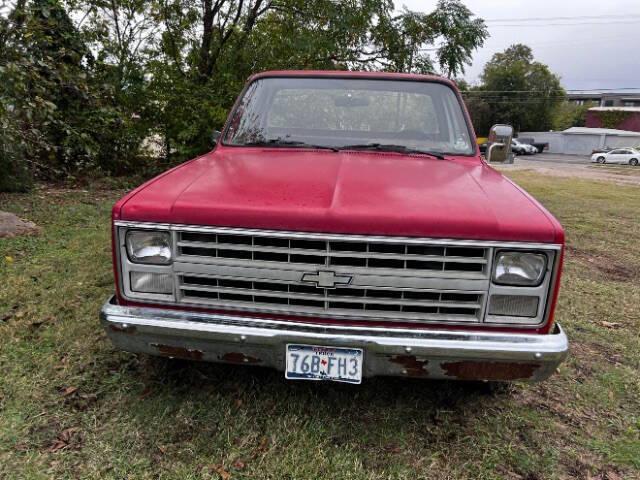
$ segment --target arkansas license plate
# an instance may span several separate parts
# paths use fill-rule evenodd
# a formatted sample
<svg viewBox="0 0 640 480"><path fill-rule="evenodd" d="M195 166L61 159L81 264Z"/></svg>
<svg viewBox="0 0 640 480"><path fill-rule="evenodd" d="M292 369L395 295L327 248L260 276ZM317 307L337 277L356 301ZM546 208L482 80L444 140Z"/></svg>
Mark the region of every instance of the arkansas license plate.
<svg viewBox="0 0 640 480"><path fill-rule="evenodd" d="M287 344L286 349L286 365L285 378L296 380L326 380L359 384L362 380L363 349L307 345Z"/></svg>

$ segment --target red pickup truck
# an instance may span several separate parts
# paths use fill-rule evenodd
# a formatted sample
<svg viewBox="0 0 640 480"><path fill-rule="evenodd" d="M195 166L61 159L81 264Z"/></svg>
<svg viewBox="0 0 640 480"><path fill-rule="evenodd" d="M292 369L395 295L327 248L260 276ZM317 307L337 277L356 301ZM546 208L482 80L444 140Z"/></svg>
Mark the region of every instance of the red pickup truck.
<svg viewBox="0 0 640 480"><path fill-rule="evenodd" d="M553 318L558 293L565 235L559 222L529 194L489 166L478 150L470 120L455 84L441 77L390 73L352 72L274 71L250 77L212 151L156 177L122 198L113 208L113 258L116 292L102 307L101 320L115 346L133 352L197 360L266 366L284 371L286 378L360 383L363 377L379 375L489 381L542 380L550 376L569 351L567 337ZM495 126L487 153L489 162L507 157L511 127Z"/></svg>

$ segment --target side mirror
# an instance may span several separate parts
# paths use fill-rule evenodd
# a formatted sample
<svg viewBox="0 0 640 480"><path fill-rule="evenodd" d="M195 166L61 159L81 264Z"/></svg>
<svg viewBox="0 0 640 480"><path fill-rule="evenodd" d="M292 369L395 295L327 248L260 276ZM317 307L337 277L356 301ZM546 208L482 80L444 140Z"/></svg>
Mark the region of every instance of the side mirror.
<svg viewBox="0 0 640 480"><path fill-rule="evenodd" d="M215 145L219 142L218 141L222 134L220 131L216 130L214 130L211 135L211 141L213 145Z"/></svg>
<svg viewBox="0 0 640 480"><path fill-rule="evenodd" d="M489 134L486 155L487 161L491 163L498 162L507 162L511 157L511 144L513 133L513 128L509 125L497 124L492 127Z"/></svg>

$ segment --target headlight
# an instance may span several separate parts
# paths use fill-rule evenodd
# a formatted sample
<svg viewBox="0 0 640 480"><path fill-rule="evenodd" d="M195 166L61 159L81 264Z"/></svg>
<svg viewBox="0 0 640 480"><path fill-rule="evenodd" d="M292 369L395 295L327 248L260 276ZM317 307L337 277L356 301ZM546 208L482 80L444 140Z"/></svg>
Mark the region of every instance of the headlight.
<svg viewBox="0 0 640 480"><path fill-rule="evenodd" d="M547 259L544 254L525 252L509 251L499 252L496 256L493 277L494 283L502 285L523 286L537 286L541 284L545 274Z"/></svg>
<svg viewBox="0 0 640 480"><path fill-rule="evenodd" d="M131 290L138 293L173 294L173 277L171 274L165 273L141 272L133 271L130 274L130 280Z"/></svg>
<svg viewBox="0 0 640 480"><path fill-rule="evenodd" d="M169 232L159 231L132 230L126 233L126 247L129 258L132 262L137 263L163 265L169 264L172 260L171 237Z"/></svg>

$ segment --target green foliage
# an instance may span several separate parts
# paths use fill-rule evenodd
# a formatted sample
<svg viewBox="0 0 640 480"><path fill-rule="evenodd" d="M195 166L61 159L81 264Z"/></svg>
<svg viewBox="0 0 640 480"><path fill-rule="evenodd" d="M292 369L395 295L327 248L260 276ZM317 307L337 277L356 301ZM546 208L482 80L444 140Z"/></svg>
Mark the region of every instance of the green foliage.
<svg viewBox="0 0 640 480"><path fill-rule="evenodd" d="M475 132L478 137L487 137L491 126L498 122L494 121L493 113L490 104L480 96L475 94L478 90L477 88L468 88L463 91L466 106L472 121Z"/></svg>
<svg viewBox="0 0 640 480"><path fill-rule="evenodd" d="M31 175L56 179L84 172L118 175L163 168L210 150L212 129L221 129L228 112L249 75L267 69L355 69L429 73L437 70L450 76L462 73L474 50L482 45L488 34L483 21L473 16L460 0L440 0L432 13L421 13L404 10L398 14L391 0L354 0L349 2L292 0L69 0L16 0L0 8L0 120L0 166L4 172L1 189L27 188ZM157 144L148 148L151 139Z"/></svg>
<svg viewBox="0 0 640 480"><path fill-rule="evenodd" d="M543 131L552 128L555 108L565 99L565 93L561 86L559 77L551 72L547 66L534 60L531 49L527 45L515 44L501 53L496 53L486 65L481 77L482 83L480 87L471 91L469 97L480 98L485 105L481 105L483 111L490 109L490 123L509 123L518 131L526 130Z"/></svg>
<svg viewBox="0 0 640 480"><path fill-rule="evenodd" d="M610 110L606 111L600 111L596 112L596 114L601 123L603 128L608 128L615 129L619 128L620 124L626 120L630 116L630 112L618 110Z"/></svg>
<svg viewBox="0 0 640 480"><path fill-rule="evenodd" d="M590 107L587 105L577 105L577 104L565 101L559 104L554 111L552 125L553 130L564 130L573 127L581 127L585 126L586 120L586 113Z"/></svg>
<svg viewBox="0 0 640 480"><path fill-rule="evenodd" d="M2 24L5 40L0 68L2 75L0 103L0 119L3 125L1 165L11 165L0 190L8 189L4 181L15 189L27 188L33 174L46 178L57 179L76 172L99 171L110 173L121 173L128 170L143 138L148 134L136 124L132 115L139 105L132 104L130 97L140 93L142 75L138 76L138 86L130 82L126 87L127 95L120 94L126 88L119 84L111 66L105 63L102 53L97 59L91 54L90 35L76 27L61 2L54 0L33 0L29 2L18 2L11 14Z"/></svg>
<svg viewBox="0 0 640 480"><path fill-rule="evenodd" d="M480 19L472 19L472 13L465 5L456 0L440 0L436 9L427 20L431 22L433 33L444 38L437 52L438 61L442 70L449 76L455 76L464 72L464 65L471 63L471 56L474 50L482 46L485 40L489 35L484 22Z"/></svg>

